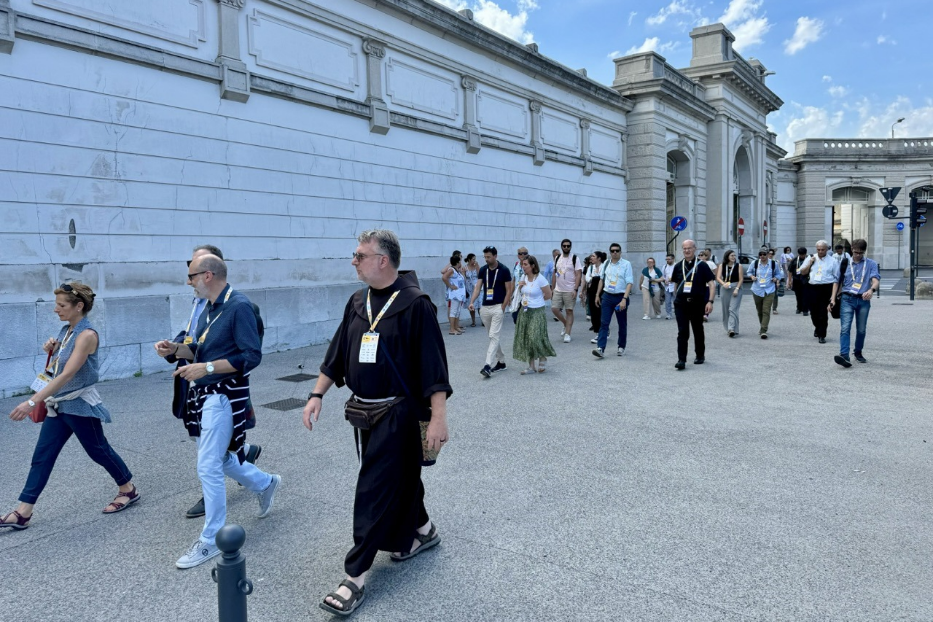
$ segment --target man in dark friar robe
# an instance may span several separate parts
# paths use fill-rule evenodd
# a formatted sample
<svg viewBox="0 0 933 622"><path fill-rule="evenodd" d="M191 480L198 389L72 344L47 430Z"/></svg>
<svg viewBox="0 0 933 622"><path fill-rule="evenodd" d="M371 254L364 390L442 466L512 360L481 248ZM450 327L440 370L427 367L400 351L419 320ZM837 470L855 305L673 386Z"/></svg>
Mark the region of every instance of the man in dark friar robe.
<svg viewBox="0 0 933 622"><path fill-rule="evenodd" d="M430 448L438 451L448 439L446 400L451 394L445 348L434 305L419 287L414 272L398 272L402 253L397 236L390 230L363 231L352 262L366 287L355 293L347 304L342 321L332 341L303 414L304 424L310 431L321 413L323 396L332 385L348 385L357 400L370 405L397 401L386 414L368 429L354 427L360 464L354 507L354 545L345 559L346 580L319 604L325 611L345 616L363 603L365 579L378 551L390 551L392 560L406 560L440 543L440 537L424 506L424 487L421 480L422 452L420 421L430 421L425 435Z"/></svg>

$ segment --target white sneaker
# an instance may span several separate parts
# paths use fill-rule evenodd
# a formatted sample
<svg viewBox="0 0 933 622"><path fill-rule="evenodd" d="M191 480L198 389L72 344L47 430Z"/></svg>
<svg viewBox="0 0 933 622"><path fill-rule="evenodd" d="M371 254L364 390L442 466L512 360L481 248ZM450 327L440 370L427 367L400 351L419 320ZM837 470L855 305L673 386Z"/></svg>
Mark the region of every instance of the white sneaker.
<svg viewBox="0 0 933 622"><path fill-rule="evenodd" d="M650 319L648 315L644 315L642 319L643 320L648 320Z"/></svg>
<svg viewBox="0 0 933 622"><path fill-rule="evenodd" d="M259 518L265 518L271 511L275 493L281 482L281 476L273 473L271 483L261 492L257 494L260 504L260 511Z"/></svg>
<svg viewBox="0 0 933 622"><path fill-rule="evenodd" d="M655 319L661 319L661 314L657 314Z"/></svg>
<svg viewBox="0 0 933 622"><path fill-rule="evenodd" d="M199 538L191 545L186 553L176 561L176 567L180 569L188 569L200 565L221 554L219 548L213 543L207 543Z"/></svg>
<svg viewBox="0 0 933 622"><path fill-rule="evenodd" d="M604 356L604 350L601 348L597 348L592 351L592 354L598 358L603 358Z"/></svg>
<svg viewBox="0 0 933 622"><path fill-rule="evenodd" d="M591 339L590 343L593 344L597 344L598 342L598 337L595 337Z"/></svg>
<svg viewBox="0 0 933 622"><path fill-rule="evenodd" d="M563 340L564 343L570 343L571 341L571 337L569 334L565 334Z"/></svg>
<svg viewBox="0 0 933 622"><path fill-rule="evenodd" d="M561 336L565 336L566 334L566 328L564 328L562 327L560 334Z"/></svg>
<svg viewBox="0 0 933 622"><path fill-rule="evenodd" d="M617 350L617 356L623 356L625 352L625 349L621 347L620 346Z"/></svg>
<svg viewBox="0 0 933 622"><path fill-rule="evenodd" d="M672 316L668 315L664 318L667 320L671 320L672 318Z"/></svg>

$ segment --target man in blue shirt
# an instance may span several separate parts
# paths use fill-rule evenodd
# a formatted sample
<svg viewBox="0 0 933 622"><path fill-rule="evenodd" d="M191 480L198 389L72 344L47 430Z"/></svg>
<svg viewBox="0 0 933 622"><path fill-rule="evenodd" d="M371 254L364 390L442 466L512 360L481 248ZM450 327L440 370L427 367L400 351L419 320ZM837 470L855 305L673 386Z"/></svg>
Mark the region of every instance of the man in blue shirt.
<svg viewBox="0 0 933 622"><path fill-rule="evenodd" d="M601 266L595 301L596 309L592 309L590 313L595 313L597 309L601 309L601 324L597 339L597 348L592 351L597 358L603 358L608 341L609 329L614 312L617 321L619 334L618 339L617 356L623 356L627 343L627 312L630 294L634 281L631 263L621 257L621 246L617 243L612 243L610 247L610 259Z"/></svg>
<svg viewBox="0 0 933 622"><path fill-rule="evenodd" d="M208 300L190 344L162 340L154 346L161 357L172 355L192 362L173 372L189 382L188 403L184 421L190 435L198 438L197 471L202 484L205 506L205 523L200 535L176 563L177 568L192 568L221 554L215 542L215 535L226 522L226 502L225 475L240 483L259 498L259 518L269 515L281 477L265 473L245 460L246 417L249 400L249 372L261 363L262 356L256 318L248 297L232 289L226 281L227 269L224 261L213 255L205 255L191 261L188 277L197 297Z"/></svg>
<svg viewBox="0 0 933 622"><path fill-rule="evenodd" d="M766 339L772 310L773 300L776 295L776 284L785 276L780 266L775 260L769 258L769 250L763 247L759 252L757 262L749 264L748 273L752 279L752 291L760 324L760 339Z"/></svg>
<svg viewBox="0 0 933 622"><path fill-rule="evenodd" d="M854 348L854 356L859 363L868 363L863 356L863 350L867 328L867 321L870 309L870 302L880 283L880 272L876 262L866 257L867 243L863 238L852 242L852 260L845 262L840 278L834 285L830 305L840 304L841 333L840 338L840 354L833 357L836 363L846 368L852 367L849 356L850 350L850 329L854 317L856 325L856 338ZM835 300L841 283L842 294L838 304Z"/></svg>

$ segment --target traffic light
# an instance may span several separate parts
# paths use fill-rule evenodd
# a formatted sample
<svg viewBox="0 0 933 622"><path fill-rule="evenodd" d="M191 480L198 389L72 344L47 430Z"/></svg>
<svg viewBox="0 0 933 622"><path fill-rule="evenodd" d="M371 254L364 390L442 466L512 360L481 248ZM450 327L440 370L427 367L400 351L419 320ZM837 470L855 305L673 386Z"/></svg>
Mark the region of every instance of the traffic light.
<svg viewBox="0 0 933 622"><path fill-rule="evenodd" d="M926 201L921 202L921 201L915 198L911 200L910 221L910 225L911 229L916 229L925 224L927 219L926 215L928 207Z"/></svg>

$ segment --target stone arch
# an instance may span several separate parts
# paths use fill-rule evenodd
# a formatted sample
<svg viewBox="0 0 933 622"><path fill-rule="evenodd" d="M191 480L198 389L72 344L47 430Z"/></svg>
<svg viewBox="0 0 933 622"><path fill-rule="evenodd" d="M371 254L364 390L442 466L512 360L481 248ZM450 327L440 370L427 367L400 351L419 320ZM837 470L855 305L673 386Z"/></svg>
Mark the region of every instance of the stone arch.
<svg viewBox="0 0 933 622"><path fill-rule="evenodd" d="M742 241L749 241L753 244L757 243L757 233L754 226L754 201L755 195L753 158L748 145L744 143L737 146L735 151L732 168L732 208L729 215L729 229L731 241L739 246ZM746 232L741 239L738 234L738 218L744 219ZM745 252L752 246L746 245Z"/></svg>
<svg viewBox="0 0 933 622"><path fill-rule="evenodd" d="M666 157L666 220L665 227L667 252L673 252L672 247L676 234L667 226L675 215L687 217L688 228L685 232L690 238L695 216L694 212L695 160L692 148L682 136L679 141L672 141L668 143ZM684 237L683 232L680 237Z"/></svg>

